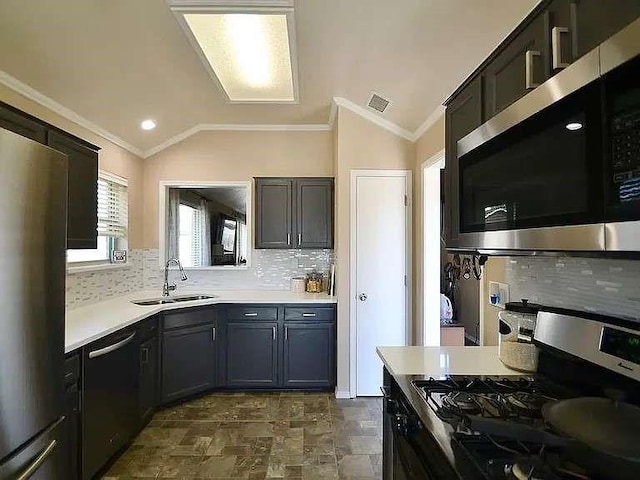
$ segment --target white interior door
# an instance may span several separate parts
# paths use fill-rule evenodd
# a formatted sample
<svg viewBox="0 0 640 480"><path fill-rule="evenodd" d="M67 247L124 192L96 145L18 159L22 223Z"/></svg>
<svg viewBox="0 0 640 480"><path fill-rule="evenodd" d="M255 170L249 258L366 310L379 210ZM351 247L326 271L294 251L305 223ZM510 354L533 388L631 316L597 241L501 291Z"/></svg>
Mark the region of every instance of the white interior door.
<svg viewBox="0 0 640 480"><path fill-rule="evenodd" d="M356 395L361 396L381 395L383 365L375 351L377 346L402 346L407 344L408 280L408 240L409 236L407 208L405 198L408 194L408 180L403 171L401 175L375 175L357 174L355 179L355 290L356 354Z"/></svg>

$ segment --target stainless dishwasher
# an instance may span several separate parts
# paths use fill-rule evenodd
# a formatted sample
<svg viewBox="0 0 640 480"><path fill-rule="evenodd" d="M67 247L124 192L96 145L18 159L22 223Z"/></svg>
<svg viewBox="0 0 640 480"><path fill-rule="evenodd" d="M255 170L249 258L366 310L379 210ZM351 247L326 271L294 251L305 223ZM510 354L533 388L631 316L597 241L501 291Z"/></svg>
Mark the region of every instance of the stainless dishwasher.
<svg viewBox="0 0 640 480"><path fill-rule="evenodd" d="M113 455L129 443L135 435L138 415L139 339L135 329L126 329L84 347L83 354L83 377L82 472L82 477L86 480L92 478L107 462Z"/></svg>

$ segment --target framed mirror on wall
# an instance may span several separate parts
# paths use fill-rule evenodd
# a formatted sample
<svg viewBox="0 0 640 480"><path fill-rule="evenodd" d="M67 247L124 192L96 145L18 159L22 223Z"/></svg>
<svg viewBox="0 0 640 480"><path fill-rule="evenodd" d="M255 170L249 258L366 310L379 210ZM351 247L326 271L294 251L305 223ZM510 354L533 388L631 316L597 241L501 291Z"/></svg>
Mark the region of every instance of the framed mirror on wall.
<svg viewBox="0 0 640 480"><path fill-rule="evenodd" d="M185 269L243 269L249 267L252 229L251 214L251 182L161 182L160 187L159 230L161 267L168 259L178 258Z"/></svg>

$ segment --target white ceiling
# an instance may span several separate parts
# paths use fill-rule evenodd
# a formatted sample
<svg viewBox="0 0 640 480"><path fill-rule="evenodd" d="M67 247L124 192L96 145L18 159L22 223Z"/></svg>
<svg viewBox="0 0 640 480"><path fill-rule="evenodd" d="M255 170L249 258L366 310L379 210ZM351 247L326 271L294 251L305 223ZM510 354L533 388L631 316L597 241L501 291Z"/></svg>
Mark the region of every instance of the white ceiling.
<svg viewBox="0 0 640 480"><path fill-rule="evenodd" d="M246 215L247 211L247 187L236 187L226 186L224 187L200 188L193 188L194 191L207 199L215 201L232 209L238 212Z"/></svg>
<svg viewBox="0 0 640 480"><path fill-rule="evenodd" d="M383 117L410 132L415 131L456 87L526 15L539 0L296 0L296 15L300 102L296 105L229 104L204 67L163 0L1 0L0 5L0 70L6 73L139 149L146 151L200 124L253 124L290 125L327 124L333 97L342 97L364 107L372 90L389 98L393 103ZM159 128L150 132L142 131L138 125L145 117L157 120Z"/></svg>

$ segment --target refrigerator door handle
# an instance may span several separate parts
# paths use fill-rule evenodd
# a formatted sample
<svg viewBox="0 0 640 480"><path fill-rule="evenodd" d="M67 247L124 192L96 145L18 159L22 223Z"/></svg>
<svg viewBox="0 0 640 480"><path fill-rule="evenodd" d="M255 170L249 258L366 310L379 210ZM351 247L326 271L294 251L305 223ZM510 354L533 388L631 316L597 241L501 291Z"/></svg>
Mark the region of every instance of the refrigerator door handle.
<svg viewBox="0 0 640 480"><path fill-rule="evenodd" d="M53 452L56 447L58 442L55 439L50 442L48 446L42 450L34 460L15 480L27 480L33 476L46 460Z"/></svg>
<svg viewBox="0 0 640 480"><path fill-rule="evenodd" d="M130 342L136 336L136 331L128 337L116 343L106 347L96 350L89 352L89 358L94 358L102 356L112 352L122 347Z"/></svg>

